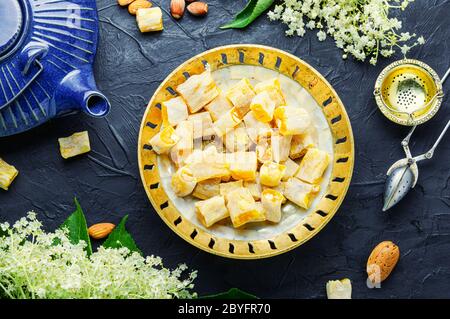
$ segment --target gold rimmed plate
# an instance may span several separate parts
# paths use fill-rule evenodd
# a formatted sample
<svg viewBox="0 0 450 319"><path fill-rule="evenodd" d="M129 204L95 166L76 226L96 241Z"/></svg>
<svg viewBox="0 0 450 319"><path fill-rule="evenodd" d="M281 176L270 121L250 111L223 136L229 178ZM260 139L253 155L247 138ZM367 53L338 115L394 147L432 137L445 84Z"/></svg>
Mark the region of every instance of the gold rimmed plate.
<svg viewBox="0 0 450 319"><path fill-rule="evenodd" d="M351 181L354 161L354 141L350 122L343 104L332 87L319 72L300 59L286 52L268 46L239 44L220 47L204 52L188 60L171 73L162 83L151 98L141 124L138 145L138 160L141 178L146 192L155 210L167 225L183 239L197 247L210 253L230 258L243 259L256 259L274 256L288 251L303 244L318 233L330 221L343 201ZM314 201L310 209L299 213L295 209L287 210L286 217L279 225L254 226L237 230L226 224L221 224L210 229L206 228L197 220L192 208L194 200L181 200L174 197L167 181L172 173L163 159L156 154L148 143L151 138L159 132L162 123L161 102L176 96L175 87L182 83L191 75L202 73L208 64L213 73L222 74L236 66L242 66L250 78L254 71L261 76L278 74L292 90L293 96L303 100L320 121L324 134L321 142L331 154L332 162L322 182L322 191Z"/></svg>

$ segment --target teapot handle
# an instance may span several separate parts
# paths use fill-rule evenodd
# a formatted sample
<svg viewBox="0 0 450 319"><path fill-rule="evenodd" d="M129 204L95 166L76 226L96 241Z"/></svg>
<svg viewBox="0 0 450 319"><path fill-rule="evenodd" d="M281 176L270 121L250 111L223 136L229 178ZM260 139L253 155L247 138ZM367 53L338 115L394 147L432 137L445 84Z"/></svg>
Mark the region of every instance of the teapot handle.
<svg viewBox="0 0 450 319"><path fill-rule="evenodd" d="M19 62L21 66L22 72L23 75L27 75L34 64L37 68L37 71L31 76L25 85L21 88L19 92L15 93L15 95L4 104L0 106L0 110L7 107L16 101L19 96L21 96L44 70L42 63L38 60L43 57L47 54L48 50L48 46L42 43L38 42L31 42L21 51L19 58Z"/></svg>

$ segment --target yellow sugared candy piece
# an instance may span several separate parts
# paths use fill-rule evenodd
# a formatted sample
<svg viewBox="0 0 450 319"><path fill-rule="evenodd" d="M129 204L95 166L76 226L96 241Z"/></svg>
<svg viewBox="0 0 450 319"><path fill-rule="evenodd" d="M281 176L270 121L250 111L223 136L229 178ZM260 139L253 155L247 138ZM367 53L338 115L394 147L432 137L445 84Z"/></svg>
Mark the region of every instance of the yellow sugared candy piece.
<svg viewBox="0 0 450 319"><path fill-rule="evenodd" d="M283 163L286 167L286 169L282 178L283 181L285 181L289 179L290 177L294 177L297 173L299 168L299 166L296 162L289 158Z"/></svg>
<svg viewBox="0 0 450 319"><path fill-rule="evenodd" d="M271 135L272 134L272 130L271 126L267 123L262 123L264 122L259 121L254 117L253 112L250 112L245 115L243 119L247 133L249 137L253 142L253 143L257 144L261 137L262 138L267 137Z"/></svg>
<svg viewBox="0 0 450 319"><path fill-rule="evenodd" d="M257 159L256 152L237 152L233 153L226 153L226 160L229 166L229 169L231 173L231 177L236 180L252 181L256 179L257 163Z"/></svg>
<svg viewBox="0 0 450 319"><path fill-rule="evenodd" d="M266 162L261 166L260 171L260 181L262 185L273 187L279 185L280 182L283 176L287 166L273 162Z"/></svg>
<svg viewBox="0 0 450 319"><path fill-rule="evenodd" d="M265 218L266 214L266 213L262 204L261 201L257 201L255 202L256 208L256 210L261 214L259 215L263 215Z"/></svg>
<svg viewBox="0 0 450 319"><path fill-rule="evenodd" d="M284 200L283 194L276 190L267 188L261 194L261 202L265 212L266 220L276 223L280 222L281 218L281 206Z"/></svg>
<svg viewBox="0 0 450 319"><path fill-rule="evenodd" d="M262 188L260 181L259 175L257 172L257 176L255 181L244 181L243 186L249 190L255 200L259 200L261 198L261 194Z"/></svg>
<svg viewBox="0 0 450 319"><path fill-rule="evenodd" d="M252 100L255 96L255 92L248 79L244 78L241 80L227 91L226 96L231 102L237 111L241 118L245 116L250 109L250 105Z"/></svg>
<svg viewBox="0 0 450 319"><path fill-rule="evenodd" d="M287 160L289 156L292 137L292 135L288 135L272 134L270 141L271 141L271 148L273 161L279 163Z"/></svg>
<svg viewBox="0 0 450 319"><path fill-rule="evenodd" d="M312 148L307 151L300 164L299 170L295 176L300 179L308 183L314 184L319 183L321 179L323 174L327 168L329 164L329 156L327 152L320 150L316 148Z"/></svg>
<svg viewBox="0 0 450 319"><path fill-rule="evenodd" d="M188 121L181 121L177 126L175 130L175 134L180 137L180 139L177 144L172 147L170 151L170 157L173 162L179 167L185 164L185 160L192 154L193 150L193 126L192 122Z"/></svg>
<svg viewBox="0 0 450 319"><path fill-rule="evenodd" d="M224 196L215 196L206 200L196 202L195 207L197 215L200 220L206 227L210 227L215 223L225 218L229 217L229 212L225 204Z"/></svg>
<svg viewBox="0 0 450 319"><path fill-rule="evenodd" d="M281 106L286 104L284 95L281 89L281 87L280 82L278 78L274 78L261 82L256 85L255 86L254 90L255 88L256 93L260 93L264 91L266 91L269 95L271 99L275 104L275 107Z"/></svg>
<svg viewBox="0 0 450 319"><path fill-rule="evenodd" d="M226 199L226 204L229 211L232 223L235 228L237 228L247 223L252 222L257 222L265 220L265 216L263 212L258 208L249 190L245 188L239 188L234 190L227 194Z"/></svg>
<svg viewBox="0 0 450 319"><path fill-rule="evenodd" d="M185 82L179 85L176 89L179 94L183 97L186 102L191 113L195 113L201 110L205 106L212 101L218 96L220 92L218 88L211 75L211 71L208 67L203 73L195 75L190 76Z"/></svg>
<svg viewBox="0 0 450 319"><path fill-rule="evenodd" d="M286 135L296 135L305 133L311 125L311 119L307 111L302 108L298 107L286 106L280 106L275 109L274 114L275 121L279 129L281 134Z"/></svg>
<svg viewBox="0 0 450 319"><path fill-rule="evenodd" d="M269 142L270 141L268 138L262 137L263 138L259 138L255 150L257 154L257 159L260 163L264 163L268 161L272 161L273 159L273 153L272 148Z"/></svg>
<svg viewBox="0 0 450 319"><path fill-rule="evenodd" d="M220 188L219 187L221 180L221 178L212 178L214 179L209 179L198 183L191 195L195 197L203 200L216 196L220 194L219 192Z"/></svg>
<svg viewBox="0 0 450 319"><path fill-rule="evenodd" d="M308 149L316 147L318 142L317 132L312 132L312 130L308 130L305 134L299 135L294 135L292 138L290 152L290 158L295 159L299 158L305 155Z"/></svg>
<svg viewBox="0 0 450 319"><path fill-rule="evenodd" d="M287 201L286 197L284 196L285 184L285 183L281 182L278 186L275 187L271 187L265 186L263 184L262 189L263 191L267 189L275 190L276 191L283 195L283 199L282 202L284 205Z"/></svg>
<svg viewBox="0 0 450 319"><path fill-rule="evenodd" d="M174 128L170 126L167 127L163 129L150 139L149 143L157 154L163 154L168 152L173 146L177 144L180 139L180 135L179 137L175 132Z"/></svg>
<svg viewBox="0 0 450 319"><path fill-rule="evenodd" d="M225 177L230 176L230 171L226 163L216 162L208 162L210 163L202 162L197 162L199 163L188 164L188 166L191 170L193 172L193 176L196 178L197 182L205 181L206 180L216 178L221 178Z"/></svg>
<svg viewBox="0 0 450 319"><path fill-rule="evenodd" d="M246 129L243 123L227 132L224 137L224 143L228 152L247 151L252 143L249 137Z"/></svg>
<svg viewBox="0 0 450 319"><path fill-rule="evenodd" d="M230 175L229 165L224 158L224 154L218 152L215 146L211 145L206 147L203 151L195 150L186 160L187 165L192 171L198 183L200 182L215 178L224 179L229 179Z"/></svg>
<svg viewBox="0 0 450 319"><path fill-rule="evenodd" d="M188 117L188 111L187 106L182 97L176 97L162 103L162 111L163 119L164 123L170 126L175 126L182 121L186 120Z"/></svg>
<svg viewBox="0 0 450 319"><path fill-rule="evenodd" d="M0 158L0 188L5 189L3 190L8 190L9 187L18 174L19 173L17 169L14 166L10 165Z"/></svg>
<svg viewBox="0 0 450 319"><path fill-rule="evenodd" d="M191 121L193 124L193 131L194 129L193 138L197 139L214 135L213 124L210 114L207 112L202 112L198 113L192 114L188 116L188 121Z"/></svg>
<svg viewBox="0 0 450 319"><path fill-rule="evenodd" d="M229 131L238 125L242 120L239 115L235 107L224 114L213 124L213 128L218 137L222 137L224 135Z"/></svg>
<svg viewBox="0 0 450 319"><path fill-rule="evenodd" d="M89 152L91 150L90 145L89 137L87 131L75 133L69 137L57 139L59 140L61 156L65 159Z"/></svg>
<svg viewBox="0 0 450 319"><path fill-rule="evenodd" d="M330 299L351 299L352 292L352 288L351 281L347 278L345 278L341 280L336 280L328 281L326 285L327 298Z"/></svg>
<svg viewBox="0 0 450 319"><path fill-rule="evenodd" d="M197 182L190 168L185 166L178 169L172 177L171 184L172 188L177 196L182 197L189 195L194 189L197 183Z"/></svg>
<svg viewBox="0 0 450 319"><path fill-rule="evenodd" d="M223 115L233 108L233 106L223 93L220 93L217 97L204 107L210 114L211 118L215 121L216 121Z"/></svg>
<svg viewBox="0 0 450 319"><path fill-rule="evenodd" d="M185 162L187 165L200 163L202 164L215 163L219 161L222 155L218 153L218 152L217 148L213 145L211 145L202 150L200 149L194 149L192 153L186 158Z"/></svg>
<svg viewBox="0 0 450 319"><path fill-rule="evenodd" d="M252 113L257 120L266 123L272 120L275 108L275 103L270 97L266 90L261 92L257 94L252 100L250 107Z"/></svg>
<svg viewBox="0 0 450 319"><path fill-rule="evenodd" d="M148 32L159 31L163 30L163 23L162 12L159 7L152 7L150 8L141 8L137 10L136 16L136 20L139 28L141 32Z"/></svg>
<svg viewBox="0 0 450 319"><path fill-rule="evenodd" d="M219 186L219 192L221 196L225 196L230 192L236 189L243 187L243 182L242 180L238 180L238 181L229 182L225 183L221 183Z"/></svg>
<svg viewBox="0 0 450 319"><path fill-rule="evenodd" d="M305 209L309 208L312 200L316 193L320 191L320 186L316 185L312 185L304 182L294 177L284 182L284 196L292 202Z"/></svg>

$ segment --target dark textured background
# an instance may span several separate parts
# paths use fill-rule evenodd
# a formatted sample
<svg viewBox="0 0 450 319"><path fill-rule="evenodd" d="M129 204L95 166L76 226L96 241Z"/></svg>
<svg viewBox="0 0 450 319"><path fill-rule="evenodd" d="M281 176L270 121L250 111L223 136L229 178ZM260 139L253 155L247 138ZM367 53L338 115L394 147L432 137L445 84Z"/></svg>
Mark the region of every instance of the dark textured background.
<svg viewBox="0 0 450 319"><path fill-rule="evenodd" d="M331 41L318 42L313 31L303 38L285 38L284 27L263 17L244 31L217 29L245 5L245 0L208 0L210 11L206 18L198 19L187 14L177 23L166 12L164 16L165 30L160 33L141 35L138 30L134 18L124 9L117 6L115 0L98 0L100 20L100 43L94 72L99 86L111 101L113 109L107 118L99 120L81 115L58 119L23 135L0 139L0 156L20 170L20 174L8 192L0 191L0 220L14 221L32 209L38 212L47 229L52 230L64 220L73 208L73 196L78 196L90 224L105 221L117 222L125 213L130 215L128 227L145 254L160 255L170 267L182 262L199 271L195 289L201 294L219 292L235 286L262 297L325 298L326 280L347 277L353 281L353 298L417 298L450 297L450 135L445 138L432 161L421 164L419 183L406 199L388 213L381 212L385 173L390 164L404 155L399 143L408 130L388 121L377 110L372 94L375 79L383 67L394 60L382 60L376 68L350 60L342 61L340 52ZM236 261L214 256L195 248L178 237L160 219L151 206L142 187L137 166L136 150L138 130L147 102L161 81L179 64L204 50L231 43L253 43L269 45L290 52L303 59L319 70L335 88L346 106L352 123L356 144L356 163L353 180L348 194L338 213L320 234L301 247L278 257L255 261ZM442 75L450 64L450 28L447 22L450 11L450 0L418 0L402 14L405 30L425 35L426 45L411 52L410 57L423 59ZM401 259L391 277L378 289L367 289L365 282L365 264L372 247L382 240L393 240L401 248ZM93 151L88 155L65 161L59 155L57 138L82 130L89 130ZM450 115L445 101L444 106L435 118L417 130L412 143L413 155L423 151L431 145ZM167 10L169 0L153 1Z"/></svg>

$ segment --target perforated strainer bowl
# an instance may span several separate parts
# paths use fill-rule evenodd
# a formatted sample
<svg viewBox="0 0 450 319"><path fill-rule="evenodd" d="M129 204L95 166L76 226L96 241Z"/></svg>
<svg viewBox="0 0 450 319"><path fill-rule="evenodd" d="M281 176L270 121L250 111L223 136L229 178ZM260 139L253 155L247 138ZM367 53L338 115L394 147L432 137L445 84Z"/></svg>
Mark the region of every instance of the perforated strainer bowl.
<svg viewBox="0 0 450 319"><path fill-rule="evenodd" d="M377 79L374 92L375 98L378 106L384 115L393 122L403 125L412 126L424 123L433 117L439 109L443 98L442 82L436 72L428 65L420 61L412 59L404 59L395 62L386 67L380 74Z"/></svg>

